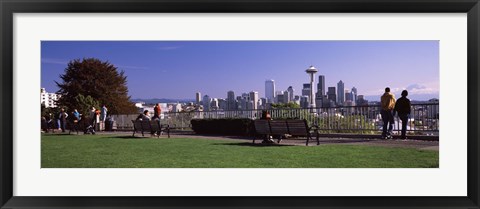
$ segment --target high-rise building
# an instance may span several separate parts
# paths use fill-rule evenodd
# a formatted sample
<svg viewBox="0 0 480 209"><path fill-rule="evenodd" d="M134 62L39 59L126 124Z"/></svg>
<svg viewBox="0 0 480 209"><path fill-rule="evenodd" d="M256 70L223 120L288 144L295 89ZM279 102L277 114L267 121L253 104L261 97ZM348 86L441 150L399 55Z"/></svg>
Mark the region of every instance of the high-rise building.
<svg viewBox="0 0 480 209"><path fill-rule="evenodd" d="M341 79L337 84L337 104L342 105L344 103L345 99L344 94L345 96L344 92L345 92L344 84Z"/></svg>
<svg viewBox="0 0 480 209"><path fill-rule="evenodd" d="M259 99L258 92L254 91L251 91L249 94L250 101L254 102L252 104L252 108L250 108L255 110L258 109L258 101Z"/></svg>
<svg viewBox="0 0 480 209"><path fill-rule="evenodd" d="M292 86L289 86L287 90L289 93L289 101L293 101L294 99L294 90Z"/></svg>
<svg viewBox="0 0 480 209"><path fill-rule="evenodd" d="M317 85L317 95L316 93L317 98L322 98L323 95L325 95L325 76L323 75L319 75L318 80L319 78Z"/></svg>
<svg viewBox="0 0 480 209"><path fill-rule="evenodd" d="M210 110L218 110L219 108L219 102L217 98L213 98L211 101Z"/></svg>
<svg viewBox="0 0 480 209"><path fill-rule="evenodd" d="M237 108L236 100L235 99L235 95L233 91L228 91L227 94L227 98L226 103L227 101L227 105L226 109L229 110L236 110Z"/></svg>
<svg viewBox="0 0 480 209"><path fill-rule="evenodd" d="M54 93L50 93L46 92L45 88L41 88L41 104L43 104L45 108L50 108L57 107L56 102L60 97L60 95Z"/></svg>
<svg viewBox="0 0 480 209"><path fill-rule="evenodd" d="M273 80L266 80L265 83L265 98L269 99L268 100L268 102L273 103L275 98L275 81Z"/></svg>
<svg viewBox="0 0 480 209"><path fill-rule="evenodd" d="M354 86L351 91L352 96L353 98L352 100L355 104L357 100L357 93L358 95L357 90Z"/></svg>
<svg viewBox="0 0 480 209"><path fill-rule="evenodd" d="M337 101L336 94L336 88L334 87L328 87L327 98L329 100L335 102Z"/></svg>
<svg viewBox="0 0 480 209"><path fill-rule="evenodd" d="M301 96L300 100L300 104L301 108L309 108L310 104L309 105L309 100L308 96Z"/></svg>
<svg viewBox="0 0 480 209"><path fill-rule="evenodd" d="M353 97L351 92L349 90L345 90L345 101L353 101Z"/></svg>
<svg viewBox="0 0 480 209"><path fill-rule="evenodd" d="M288 91L284 91L283 98L283 103L287 104L287 103L291 101L291 98L290 91L286 90Z"/></svg>
<svg viewBox="0 0 480 209"><path fill-rule="evenodd" d="M274 102L279 103L284 103L284 91L277 91L276 94L275 99L276 97L276 101Z"/></svg>
<svg viewBox="0 0 480 209"><path fill-rule="evenodd" d="M303 85L302 92L302 96L309 96L310 92L310 84L308 83L304 83Z"/></svg>
<svg viewBox="0 0 480 209"><path fill-rule="evenodd" d="M228 106L227 100L223 99L218 99L218 105L219 109L224 110L225 110L229 107Z"/></svg>
<svg viewBox="0 0 480 209"><path fill-rule="evenodd" d="M208 95L204 95L206 96L203 96L203 100L202 101L204 110L206 111L210 111L211 107L210 109L211 103L211 99Z"/></svg>
<svg viewBox="0 0 480 209"><path fill-rule="evenodd" d="M198 91L196 94L196 104L201 104L202 100L200 91L199 93Z"/></svg>

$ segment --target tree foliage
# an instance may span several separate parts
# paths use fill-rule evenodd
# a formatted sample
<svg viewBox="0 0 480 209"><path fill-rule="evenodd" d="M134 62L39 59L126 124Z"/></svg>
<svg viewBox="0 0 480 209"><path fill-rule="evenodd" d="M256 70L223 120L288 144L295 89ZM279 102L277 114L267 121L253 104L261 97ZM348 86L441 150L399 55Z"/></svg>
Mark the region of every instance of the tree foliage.
<svg viewBox="0 0 480 209"><path fill-rule="evenodd" d="M60 106L65 106L71 108L81 109L77 100L79 95L86 97L90 96L93 100L97 101L100 105L105 104L108 108L110 114L127 114L136 113L136 108L128 95L127 78L124 74L124 71L118 71L116 67L108 62L104 62L95 58L85 58L82 60L76 59L69 62L65 70L64 74L60 75L62 82L55 82L60 89L57 93L61 95L61 96L58 102Z"/></svg>
<svg viewBox="0 0 480 209"><path fill-rule="evenodd" d="M82 114L86 116L88 115L92 107L100 108L98 107L100 106L99 102L94 99L90 96L86 96L86 97L81 94L79 94L74 98L76 103L75 108Z"/></svg>
<svg viewBox="0 0 480 209"><path fill-rule="evenodd" d="M300 105L294 102L289 102L287 103L280 103L272 104L271 108L272 107L274 109L283 109L296 108L300 108Z"/></svg>

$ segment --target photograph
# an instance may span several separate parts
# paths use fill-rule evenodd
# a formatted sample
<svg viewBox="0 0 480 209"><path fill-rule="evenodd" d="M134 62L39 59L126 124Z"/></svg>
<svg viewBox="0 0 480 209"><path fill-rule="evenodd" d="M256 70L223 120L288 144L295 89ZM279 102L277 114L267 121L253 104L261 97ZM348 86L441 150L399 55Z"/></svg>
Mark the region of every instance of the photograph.
<svg viewBox="0 0 480 209"><path fill-rule="evenodd" d="M431 168L439 168L439 128L440 80L438 40L420 40L264 41L224 41L159 41L41 41L41 84L40 88L41 128L41 168Z"/></svg>

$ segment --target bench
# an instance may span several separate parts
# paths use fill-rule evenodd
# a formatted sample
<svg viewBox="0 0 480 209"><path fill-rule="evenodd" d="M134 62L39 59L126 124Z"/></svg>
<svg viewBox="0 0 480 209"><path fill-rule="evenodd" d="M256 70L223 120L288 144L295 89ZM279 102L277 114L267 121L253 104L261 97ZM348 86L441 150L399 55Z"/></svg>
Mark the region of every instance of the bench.
<svg viewBox="0 0 480 209"><path fill-rule="evenodd" d="M158 133L157 138L159 138L162 133L166 132L168 136L169 139L170 137L170 130L169 125L161 125L159 120L144 120L146 121L138 120L132 120L133 126L134 126L133 135L134 137L137 132L141 132L141 133L143 137L145 132L149 132L152 135Z"/></svg>
<svg viewBox="0 0 480 209"><path fill-rule="evenodd" d="M312 140L311 131L315 130L316 135L317 145L319 145L319 135L317 126L308 127L307 121L305 120L288 119L284 120L265 120L259 119L261 120L254 120L254 125L255 131L253 141L254 144L257 135L261 135L266 137L273 136L278 136L279 142L281 139L281 137L287 134L295 136L307 137L306 144L307 147L311 138Z"/></svg>

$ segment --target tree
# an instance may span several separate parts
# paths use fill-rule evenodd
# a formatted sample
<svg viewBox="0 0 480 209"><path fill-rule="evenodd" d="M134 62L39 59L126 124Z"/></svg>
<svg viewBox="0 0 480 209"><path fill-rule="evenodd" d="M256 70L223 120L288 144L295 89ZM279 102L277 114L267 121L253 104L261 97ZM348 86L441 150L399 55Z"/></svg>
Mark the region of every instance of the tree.
<svg viewBox="0 0 480 209"><path fill-rule="evenodd" d="M286 103L279 103L273 104L271 105L273 109L281 109L296 108L300 108L300 105L294 102L287 102L289 103L284 104Z"/></svg>
<svg viewBox="0 0 480 209"><path fill-rule="evenodd" d="M110 114L129 114L136 113L136 107L130 100L128 95L127 78L124 74L124 71L118 71L116 67L108 62L104 62L95 58L85 58L82 60L76 59L69 62L63 75L59 75L63 82L55 82L60 89L57 93L61 95L61 96L58 102L60 106L71 107L78 107L76 96L82 95L87 97L89 96L94 100L98 101L101 105L105 104L108 108Z"/></svg>
<svg viewBox="0 0 480 209"><path fill-rule="evenodd" d="M90 111L92 107L99 108L100 105L98 101L97 101L90 96L88 96L86 97L81 94L80 94L75 97L76 106L75 104L74 108L75 108L82 114L85 116L88 116L89 112Z"/></svg>

